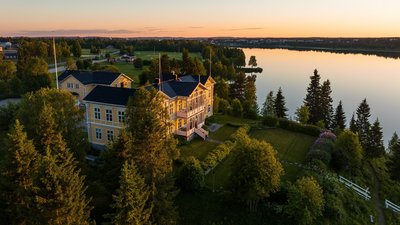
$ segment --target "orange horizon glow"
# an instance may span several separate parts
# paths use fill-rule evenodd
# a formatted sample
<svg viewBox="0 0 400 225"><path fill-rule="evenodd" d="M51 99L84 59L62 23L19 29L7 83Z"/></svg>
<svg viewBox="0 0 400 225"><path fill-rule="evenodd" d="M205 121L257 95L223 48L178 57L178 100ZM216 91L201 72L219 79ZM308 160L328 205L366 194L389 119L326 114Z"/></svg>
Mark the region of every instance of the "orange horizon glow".
<svg viewBox="0 0 400 225"><path fill-rule="evenodd" d="M297 1L285 0L277 1L255 0L240 1L232 0L204 0L200 1L190 0L185 1L177 0L162 1L158 0L148 0L144 2L138 2L127 0L87 0L83 1L73 0L66 1L52 0L39 0L35 1L21 0L15 0L2 3L2 13L0 13L0 21L5 21L0 27L0 36L92 36L115 37L259 37L400 37L400 2L396 0L309 0Z"/></svg>

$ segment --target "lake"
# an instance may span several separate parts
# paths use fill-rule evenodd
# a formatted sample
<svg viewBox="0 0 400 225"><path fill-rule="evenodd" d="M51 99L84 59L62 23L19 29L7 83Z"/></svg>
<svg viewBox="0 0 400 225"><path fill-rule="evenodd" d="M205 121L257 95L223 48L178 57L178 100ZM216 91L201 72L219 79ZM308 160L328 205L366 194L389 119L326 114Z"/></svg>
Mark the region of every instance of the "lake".
<svg viewBox="0 0 400 225"><path fill-rule="evenodd" d="M309 77L313 74L314 69L318 70L321 77L321 83L328 78L331 82L332 96L335 109L340 99L342 100L348 123L352 114L356 109L362 100L366 97L371 109L371 124L378 117L383 128L385 144L387 146L388 141L396 130L399 135L400 127L400 60L380 57L357 54L343 54L323 52L307 51L298 51L279 49L244 49L247 61L251 55L255 55L259 66L263 68L263 72L257 75L256 88L257 86L257 101L261 109L267 93L272 90L275 94L279 87L282 87L286 102L289 117L293 118L297 108L303 104L303 100L306 94L306 90L310 81Z"/></svg>

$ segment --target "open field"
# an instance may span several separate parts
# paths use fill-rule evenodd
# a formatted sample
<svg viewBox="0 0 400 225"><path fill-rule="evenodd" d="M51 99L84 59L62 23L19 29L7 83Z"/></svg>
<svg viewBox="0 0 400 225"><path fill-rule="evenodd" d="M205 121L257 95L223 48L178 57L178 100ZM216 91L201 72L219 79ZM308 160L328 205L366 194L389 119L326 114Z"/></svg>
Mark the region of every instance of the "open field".
<svg viewBox="0 0 400 225"><path fill-rule="evenodd" d="M180 52L164 52L142 51L135 51L135 56L144 60L151 60L159 57L159 52L161 55L166 54L169 56L170 59L176 58L174 59L181 60L182 58L182 53ZM196 53L189 53L190 56L194 58L195 57L202 59L202 57L200 53L198 52Z"/></svg>

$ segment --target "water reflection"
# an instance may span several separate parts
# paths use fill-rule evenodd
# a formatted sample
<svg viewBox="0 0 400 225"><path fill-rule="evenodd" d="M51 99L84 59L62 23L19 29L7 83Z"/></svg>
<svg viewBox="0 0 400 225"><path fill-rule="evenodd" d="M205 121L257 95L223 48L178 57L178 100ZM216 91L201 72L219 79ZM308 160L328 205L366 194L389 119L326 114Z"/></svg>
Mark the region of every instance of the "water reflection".
<svg viewBox="0 0 400 225"><path fill-rule="evenodd" d="M345 54L305 51L297 51L278 49L244 49L247 59L252 55L256 56L258 65L263 68L263 73L257 75L257 89L258 104L261 108L267 94L270 90L277 91L279 87L282 87L286 100L289 115L293 117L296 108L302 105L309 79L316 67L322 77L321 81L328 79L331 81L332 95L335 108L340 99L342 99L348 122L362 99L366 97L371 109L371 124L378 116L383 128L384 136L386 145L394 131L400 132L400 92L399 88L400 84L400 60L380 57L357 54Z"/></svg>

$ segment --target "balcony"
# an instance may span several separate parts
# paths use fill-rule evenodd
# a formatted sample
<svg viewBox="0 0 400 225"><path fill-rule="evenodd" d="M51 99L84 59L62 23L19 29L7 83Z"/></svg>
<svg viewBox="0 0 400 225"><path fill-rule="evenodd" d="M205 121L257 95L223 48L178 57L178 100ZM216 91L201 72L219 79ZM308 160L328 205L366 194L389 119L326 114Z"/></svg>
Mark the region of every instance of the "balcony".
<svg viewBox="0 0 400 225"><path fill-rule="evenodd" d="M183 109L183 110L177 112L177 117L182 118L188 118L205 110L206 106L203 104L204 105L200 105L195 108L194 108L191 110L187 111L187 109Z"/></svg>

